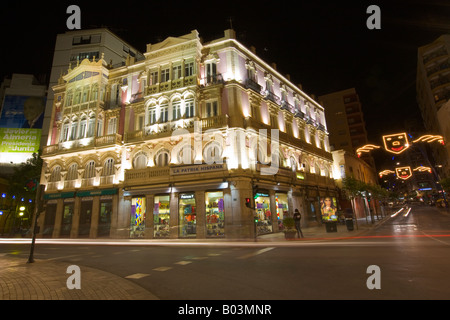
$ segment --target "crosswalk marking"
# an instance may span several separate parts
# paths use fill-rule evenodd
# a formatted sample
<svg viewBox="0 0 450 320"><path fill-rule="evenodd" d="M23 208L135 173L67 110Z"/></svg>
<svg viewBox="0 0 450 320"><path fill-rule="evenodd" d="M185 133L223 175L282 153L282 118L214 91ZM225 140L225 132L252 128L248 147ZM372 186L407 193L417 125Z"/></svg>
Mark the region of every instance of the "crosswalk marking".
<svg viewBox="0 0 450 320"><path fill-rule="evenodd" d="M252 253L242 256L241 256L236 259L246 259L251 257L256 256L271 250L275 249L275 247L269 247L262 249Z"/></svg>
<svg viewBox="0 0 450 320"><path fill-rule="evenodd" d="M141 279L141 278L149 276L149 274L137 273L135 274L133 274L125 277L125 278L130 279Z"/></svg>
<svg viewBox="0 0 450 320"><path fill-rule="evenodd" d="M186 265L192 263L192 261L178 261L180 262L176 262L175 264L182 265Z"/></svg>
<svg viewBox="0 0 450 320"><path fill-rule="evenodd" d="M172 267L159 267L152 270L157 271L163 272L171 269L172 269Z"/></svg>

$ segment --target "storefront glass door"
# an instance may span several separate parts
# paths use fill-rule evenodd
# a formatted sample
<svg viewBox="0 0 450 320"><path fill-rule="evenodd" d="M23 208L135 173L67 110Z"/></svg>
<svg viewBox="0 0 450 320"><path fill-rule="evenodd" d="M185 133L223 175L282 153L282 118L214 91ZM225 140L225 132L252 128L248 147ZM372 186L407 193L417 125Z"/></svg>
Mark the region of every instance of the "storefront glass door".
<svg viewBox="0 0 450 320"><path fill-rule="evenodd" d="M138 197L132 198L131 211L131 219L130 234L130 238L143 238L144 236L145 223L146 209L146 197Z"/></svg>
<svg viewBox="0 0 450 320"><path fill-rule="evenodd" d="M154 238L167 238L169 237L170 205L170 195L158 195L154 197L154 208L153 212L154 222Z"/></svg>
<svg viewBox="0 0 450 320"><path fill-rule="evenodd" d="M283 219L287 217L288 217L288 199L287 194L281 193L276 193L275 196L276 204L277 216L277 220L280 232L282 229L283 231Z"/></svg>
<svg viewBox="0 0 450 320"><path fill-rule="evenodd" d="M196 237L196 208L195 193L181 193L179 197L179 237Z"/></svg>
<svg viewBox="0 0 450 320"><path fill-rule="evenodd" d="M255 196L255 206L257 223L257 235L262 234L271 233L273 229L272 228L272 213L270 210L270 198L268 193L257 193Z"/></svg>
<svg viewBox="0 0 450 320"><path fill-rule="evenodd" d="M206 237L222 237L225 235L224 222L224 205L223 192L206 192L205 200L206 199L205 205L206 207Z"/></svg>

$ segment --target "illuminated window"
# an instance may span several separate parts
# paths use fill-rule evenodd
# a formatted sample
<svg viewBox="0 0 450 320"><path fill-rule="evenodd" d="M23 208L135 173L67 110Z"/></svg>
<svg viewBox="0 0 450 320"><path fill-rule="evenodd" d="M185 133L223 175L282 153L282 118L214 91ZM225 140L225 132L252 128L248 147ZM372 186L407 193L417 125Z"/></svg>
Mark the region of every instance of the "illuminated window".
<svg viewBox="0 0 450 320"><path fill-rule="evenodd" d="M117 118L111 118L110 120L109 118L108 127L108 133L107 133L108 135L116 133L117 129Z"/></svg>
<svg viewBox="0 0 450 320"><path fill-rule="evenodd" d="M56 166L52 171L50 178L50 182L57 182L61 180L61 168L60 166Z"/></svg>
<svg viewBox="0 0 450 320"><path fill-rule="evenodd" d="M195 113L194 105L194 99L190 98L192 99L187 99L185 102L185 118L190 118L194 117Z"/></svg>
<svg viewBox="0 0 450 320"><path fill-rule="evenodd" d="M185 75L183 76L188 77L194 75L194 63L192 62L187 62L189 63L185 63Z"/></svg>
<svg viewBox="0 0 450 320"><path fill-rule="evenodd" d="M69 168L67 175L67 179L65 180L76 180L78 177L78 165L77 163L73 163Z"/></svg>
<svg viewBox="0 0 450 320"><path fill-rule="evenodd" d="M222 149L218 142L212 142L208 144L207 144L204 149L203 154L204 161L208 164L217 163L221 163L222 161Z"/></svg>
<svg viewBox="0 0 450 320"><path fill-rule="evenodd" d="M148 161L146 153L142 152L138 152L134 158L133 163L133 167L136 169L144 169L147 167L147 163Z"/></svg>
<svg viewBox="0 0 450 320"><path fill-rule="evenodd" d="M80 139L84 138L86 134L87 120L88 119L84 118L80 121L80 124L79 137Z"/></svg>
<svg viewBox="0 0 450 320"><path fill-rule="evenodd" d="M182 66L180 65L176 65L178 66L174 66L172 72L173 70L172 76L173 76L172 80L176 80L181 78L182 76Z"/></svg>
<svg viewBox="0 0 450 320"><path fill-rule="evenodd" d="M151 105L148 110L148 125L151 125L156 123L157 122L156 117L156 107L155 105Z"/></svg>
<svg viewBox="0 0 450 320"><path fill-rule="evenodd" d="M178 155L178 161L179 163L188 164L193 164L194 162L194 151L191 145L185 145L180 151Z"/></svg>
<svg viewBox="0 0 450 320"><path fill-rule="evenodd" d="M163 104L162 104L160 108L160 116L159 121L160 123L164 123L168 121L168 106L167 102Z"/></svg>
<svg viewBox="0 0 450 320"><path fill-rule="evenodd" d="M155 160L156 166L162 167L164 166L168 166L169 164L170 157L169 155L169 151L165 149L161 149L163 150L158 151L155 157Z"/></svg>
<svg viewBox="0 0 450 320"><path fill-rule="evenodd" d="M85 167L85 171L84 174L85 178L91 178L95 177L95 161L92 160L88 162Z"/></svg>
<svg viewBox="0 0 450 320"><path fill-rule="evenodd" d="M208 118L213 117L218 115L218 103L217 101L213 101L211 102L207 102L206 105L206 117Z"/></svg>
<svg viewBox="0 0 450 320"><path fill-rule="evenodd" d="M166 69L162 69L161 72L161 82L166 82L170 80L170 71L167 67Z"/></svg>
<svg viewBox="0 0 450 320"><path fill-rule="evenodd" d="M172 120L177 120L181 118L181 101L179 100L175 100L177 101L173 101L172 106Z"/></svg>
<svg viewBox="0 0 450 320"><path fill-rule="evenodd" d="M109 176L114 175L115 171L114 164L115 163L113 158L110 158L106 160L103 167L103 176Z"/></svg>
<svg viewBox="0 0 450 320"><path fill-rule="evenodd" d="M150 73L149 80L150 81L149 85L154 85L158 83L158 72L156 71L154 71Z"/></svg>

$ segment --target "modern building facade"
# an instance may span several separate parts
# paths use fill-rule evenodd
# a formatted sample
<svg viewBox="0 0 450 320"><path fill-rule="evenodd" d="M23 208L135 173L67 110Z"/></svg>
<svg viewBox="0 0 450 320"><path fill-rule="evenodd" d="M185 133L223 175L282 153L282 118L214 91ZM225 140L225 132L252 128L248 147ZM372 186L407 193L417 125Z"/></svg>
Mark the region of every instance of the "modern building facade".
<svg viewBox="0 0 450 320"><path fill-rule="evenodd" d="M52 87L57 84L62 75L66 73L68 68L72 68L85 59L99 59L103 54L103 58L110 66L121 66L125 64L127 60L132 61L143 60L143 55L135 48L106 28L99 28L95 29L79 30L68 31L62 34L57 35L55 43L55 47L50 76L42 139L42 146L46 146L51 138L47 135L50 130L50 125L53 123L51 117L53 108L54 100Z"/></svg>
<svg viewBox="0 0 450 320"><path fill-rule="evenodd" d="M445 130L439 123L448 123L450 120L448 113L444 112L440 112L440 110L450 98L450 35L446 34L441 36L431 43L418 48L417 79L416 83L417 97L417 101L420 108L425 127L429 134L439 134L443 135ZM431 145L435 164L438 167L440 178L450 177L450 163L448 151L440 145Z"/></svg>
<svg viewBox="0 0 450 320"><path fill-rule="evenodd" d="M207 43L201 41L196 30L179 37L170 37L160 43L148 44L144 60L113 69L102 56L94 60L85 59L67 72L53 89L52 125L49 131L49 141L42 155L45 165L40 182L46 185L45 197L46 209L39 219L41 237L184 238L202 239L206 238L251 239L258 235L282 230L282 219L293 214L295 207L303 213L304 223L314 223L319 220L320 197L336 195L324 108L235 39L234 30L226 30L224 37Z"/></svg>

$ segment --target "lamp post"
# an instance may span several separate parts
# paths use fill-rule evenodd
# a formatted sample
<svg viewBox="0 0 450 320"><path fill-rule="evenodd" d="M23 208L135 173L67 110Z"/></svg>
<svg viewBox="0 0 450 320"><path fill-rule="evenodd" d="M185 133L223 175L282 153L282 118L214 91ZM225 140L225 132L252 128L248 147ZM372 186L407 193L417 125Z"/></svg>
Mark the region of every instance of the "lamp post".
<svg viewBox="0 0 450 320"><path fill-rule="evenodd" d="M34 221L33 232L32 241L30 249L30 253L28 261L28 263L33 263L34 261L34 256L33 258L34 252L35 242L37 231L37 224L38 218L41 212L43 211L44 207L44 203L43 199L45 187L45 185L39 185L39 186L36 193L36 197L34 213Z"/></svg>

